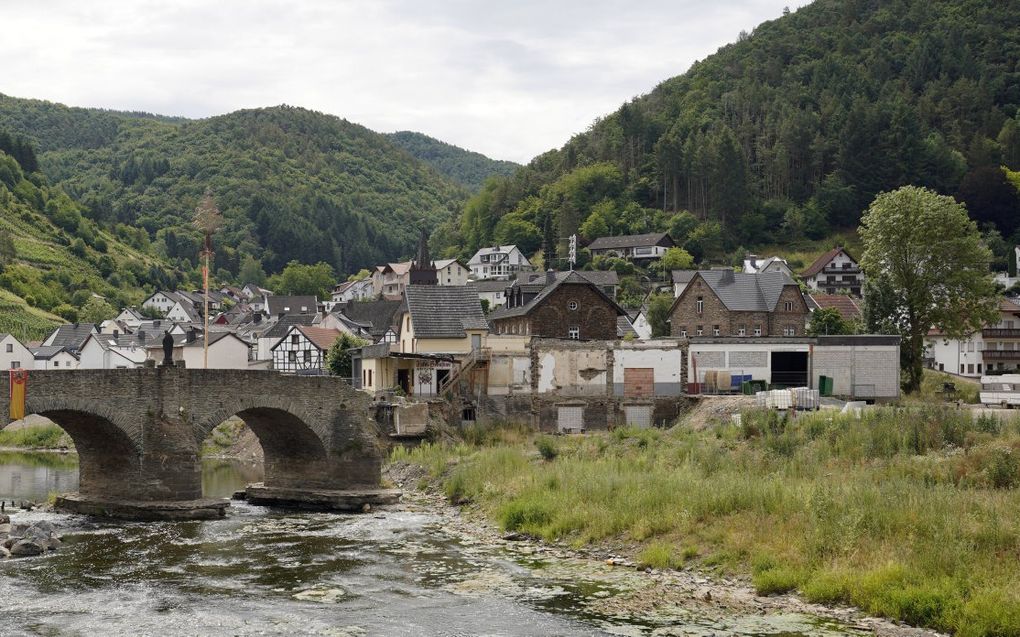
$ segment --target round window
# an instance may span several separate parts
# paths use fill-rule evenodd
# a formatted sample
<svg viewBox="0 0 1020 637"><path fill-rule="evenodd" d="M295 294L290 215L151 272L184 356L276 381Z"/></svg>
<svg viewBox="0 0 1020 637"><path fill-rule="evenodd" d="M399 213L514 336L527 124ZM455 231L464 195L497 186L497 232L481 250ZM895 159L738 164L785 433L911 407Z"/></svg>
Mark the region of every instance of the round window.
<svg viewBox="0 0 1020 637"><path fill-rule="evenodd" d="M575 301L570 301L568 304L569 309L573 311L578 309L578 303Z"/></svg>

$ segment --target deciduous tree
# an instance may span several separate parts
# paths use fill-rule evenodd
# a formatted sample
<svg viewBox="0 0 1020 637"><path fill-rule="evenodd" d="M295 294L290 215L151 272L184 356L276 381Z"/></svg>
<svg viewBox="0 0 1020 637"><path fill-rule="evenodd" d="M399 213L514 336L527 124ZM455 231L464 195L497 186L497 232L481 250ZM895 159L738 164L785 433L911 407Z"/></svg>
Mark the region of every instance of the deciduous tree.
<svg viewBox="0 0 1020 637"><path fill-rule="evenodd" d="M995 319L996 302L989 267L991 252L982 242L976 223L969 218L965 207L951 198L923 188L909 186L877 196L863 217L860 232L864 245L861 263L868 275L887 290L880 317L872 314L868 321L894 325L902 337L902 364L906 375L905 390L912 391L920 388L924 339L930 328L935 327L951 338L958 338L974 332Z"/></svg>

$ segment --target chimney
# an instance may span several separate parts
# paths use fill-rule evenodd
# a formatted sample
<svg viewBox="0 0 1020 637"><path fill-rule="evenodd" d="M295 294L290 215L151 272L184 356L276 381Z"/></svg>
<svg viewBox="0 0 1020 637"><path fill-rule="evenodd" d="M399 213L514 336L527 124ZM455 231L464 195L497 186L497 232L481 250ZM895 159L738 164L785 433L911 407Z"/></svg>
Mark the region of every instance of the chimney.
<svg viewBox="0 0 1020 637"><path fill-rule="evenodd" d="M79 326L79 324L80 323L76 322L72 324L73 326L73 328L77 329Z"/></svg>
<svg viewBox="0 0 1020 637"><path fill-rule="evenodd" d="M194 342L196 339L196 330L193 328L188 328L186 339L188 343Z"/></svg>
<svg viewBox="0 0 1020 637"><path fill-rule="evenodd" d="M153 321L153 326L158 328L159 326L160 328L161 321L157 319Z"/></svg>
<svg viewBox="0 0 1020 637"><path fill-rule="evenodd" d="M546 273L545 282L546 285L551 285L555 282L556 276L556 272L550 268Z"/></svg>
<svg viewBox="0 0 1020 637"><path fill-rule="evenodd" d="M262 320L262 315L260 312L254 314L253 320L255 324L260 324Z"/></svg>
<svg viewBox="0 0 1020 637"><path fill-rule="evenodd" d="M146 335L144 330L138 330L137 333L137 337L140 342L144 343Z"/></svg>

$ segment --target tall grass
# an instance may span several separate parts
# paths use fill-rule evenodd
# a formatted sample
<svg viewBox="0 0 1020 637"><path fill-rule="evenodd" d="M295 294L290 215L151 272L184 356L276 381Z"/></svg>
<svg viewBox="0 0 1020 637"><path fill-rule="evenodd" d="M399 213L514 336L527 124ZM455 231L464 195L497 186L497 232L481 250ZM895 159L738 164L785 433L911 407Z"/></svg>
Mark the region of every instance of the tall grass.
<svg viewBox="0 0 1020 637"><path fill-rule="evenodd" d="M40 425L14 429L0 430L0 447L11 447L31 449L52 449L73 447L70 437L56 425Z"/></svg>
<svg viewBox="0 0 1020 637"><path fill-rule="evenodd" d="M1020 542L1020 424L974 419L966 412L926 405L922 408L870 410L860 419L821 412L788 420L760 410L744 413L740 424L724 423L707 431L619 429L611 433L557 439L555 460L542 460L531 441L476 445L433 445L395 454L400 459L421 462L442 478L451 498L475 500L503 528L579 545L608 540L631 542L639 562L660 568L678 567L697 554L701 567L750 574L761 594L798 590L810 601L852 603L871 613L964 635L1020 635L1020 591L1016 585Z"/></svg>

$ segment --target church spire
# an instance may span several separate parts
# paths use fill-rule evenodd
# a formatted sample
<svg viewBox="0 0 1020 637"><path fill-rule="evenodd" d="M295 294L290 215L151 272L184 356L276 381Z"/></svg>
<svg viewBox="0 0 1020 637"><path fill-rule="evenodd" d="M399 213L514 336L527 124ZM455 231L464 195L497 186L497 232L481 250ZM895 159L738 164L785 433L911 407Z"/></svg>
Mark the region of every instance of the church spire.
<svg viewBox="0 0 1020 637"><path fill-rule="evenodd" d="M417 256L411 266L409 283L415 285L438 285L438 275L430 256L428 245L428 238L424 228L420 228L420 235Z"/></svg>

